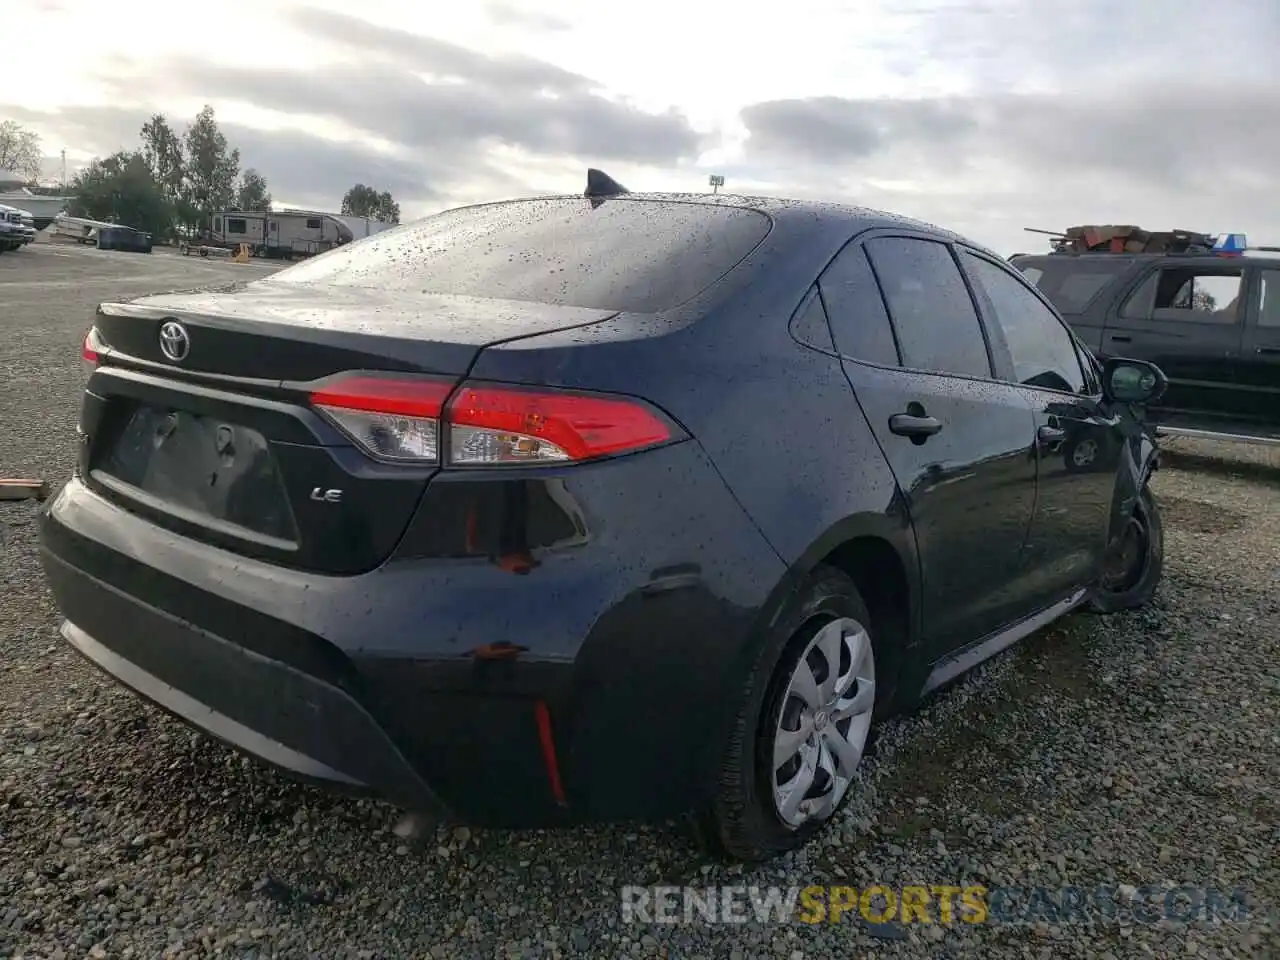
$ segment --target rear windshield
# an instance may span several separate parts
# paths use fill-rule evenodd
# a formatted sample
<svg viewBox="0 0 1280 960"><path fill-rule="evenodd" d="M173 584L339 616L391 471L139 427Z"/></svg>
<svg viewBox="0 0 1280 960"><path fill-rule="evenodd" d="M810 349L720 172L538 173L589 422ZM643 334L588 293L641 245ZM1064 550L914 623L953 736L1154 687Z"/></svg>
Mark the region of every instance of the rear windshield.
<svg viewBox="0 0 1280 960"><path fill-rule="evenodd" d="M1099 293L1116 278L1128 272L1133 264L1129 261L1085 260L1063 257L1043 257L1034 259L1019 259L1013 263L1063 314L1081 314Z"/></svg>
<svg viewBox="0 0 1280 960"><path fill-rule="evenodd" d="M689 300L730 271L767 235L770 218L754 210L683 202L614 199L603 202L565 198L511 202L452 210L377 235L278 273L262 282L270 284L314 284L370 288L396 293L448 294L528 301L624 312L660 312Z"/></svg>

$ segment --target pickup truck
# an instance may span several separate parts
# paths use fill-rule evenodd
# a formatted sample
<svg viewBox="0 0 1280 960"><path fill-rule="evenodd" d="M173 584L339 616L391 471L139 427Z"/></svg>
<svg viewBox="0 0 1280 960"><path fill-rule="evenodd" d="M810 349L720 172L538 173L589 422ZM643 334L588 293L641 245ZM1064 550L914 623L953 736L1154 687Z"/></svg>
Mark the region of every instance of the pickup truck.
<svg viewBox="0 0 1280 960"><path fill-rule="evenodd" d="M11 222L4 213L0 211L0 254L18 249L25 244L25 234L22 230L20 223Z"/></svg>
<svg viewBox="0 0 1280 960"><path fill-rule="evenodd" d="M12 206L0 204L0 220L9 225L10 229L4 232L10 236L9 243L12 244L15 237L18 241L16 245L12 245L8 249L15 249L33 241L36 235L33 216L28 212Z"/></svg>

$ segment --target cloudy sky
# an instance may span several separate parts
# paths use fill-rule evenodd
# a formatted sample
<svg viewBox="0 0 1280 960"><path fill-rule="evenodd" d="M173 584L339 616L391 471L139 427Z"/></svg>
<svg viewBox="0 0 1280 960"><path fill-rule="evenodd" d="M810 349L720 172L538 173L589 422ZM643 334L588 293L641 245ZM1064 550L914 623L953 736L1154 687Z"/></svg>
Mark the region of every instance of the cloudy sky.
<svg viewBox="0 0 1280 960"><path fill-rule="evenodd" d="M69 166L137 144L140 124L158 110L180 124L209 102L246 164L264 172L278 202L330 209L357 180L394 192L408 218L462 202L582 190L587 165L601 166L632 189L704 191L709 173L723 173L732 192L839 198L939 222L1007 253L1044 247L1020 229L1096 222L1248 233L1253 243L1280 243L1280 4L1272 0L810 0L735 5L668 0L612 5L595 0L269 0L224 0L197 6L170 0L0 0L5 46L0 119L15 119L40 133L48 156L67 150Z"/></svg>

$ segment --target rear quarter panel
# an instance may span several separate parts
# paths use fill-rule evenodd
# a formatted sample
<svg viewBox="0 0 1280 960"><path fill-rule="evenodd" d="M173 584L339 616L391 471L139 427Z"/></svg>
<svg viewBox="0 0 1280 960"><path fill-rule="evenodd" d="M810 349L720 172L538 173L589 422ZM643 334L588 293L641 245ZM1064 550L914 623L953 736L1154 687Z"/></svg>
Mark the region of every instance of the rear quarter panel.
<svg viewBox="0 0 1280 960"><path fill-rule="evenodd" d="M484 349L472 373L475 377L545 383L637 395L653 402L679 422L698 441L733 494L788 569L792 585L839 544L858 535L876 535L890 543L903 561L912 598L918 597L918 574L913 533L894 480L836 358L798 344L789 332L790 318L821 270L854 230L850 229L816 243L788 243L784 237L760 247L705 297L665 316L624 315L590 326ZM761 584L758 592L760 616L732 676L743 677L770 618L778 612L777 584ZM708 531L707 550L716 550L715 531Z"/></svg>

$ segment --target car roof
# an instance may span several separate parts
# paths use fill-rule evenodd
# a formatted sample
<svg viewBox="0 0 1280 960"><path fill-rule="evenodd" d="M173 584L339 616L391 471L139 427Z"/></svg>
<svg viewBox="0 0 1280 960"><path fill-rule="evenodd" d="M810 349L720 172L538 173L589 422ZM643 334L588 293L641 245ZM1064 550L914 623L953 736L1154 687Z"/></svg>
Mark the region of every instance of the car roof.
<svg viewBox="0 0 1280 960"><path fill-rule="evenodd" d="M727 194L647 193L628 192L594 200L611 203L648 202L690 204L753 210L769 217L775 225L776 241L828 243L843 242L856 235L872 229L893 229L925 234L944 242L960 242L1004 262L1004 257L966 237L928 222L868 207L834 201ZM583 200L582 193L531 197L473 205L477 207L542 200Z"/></svg>

